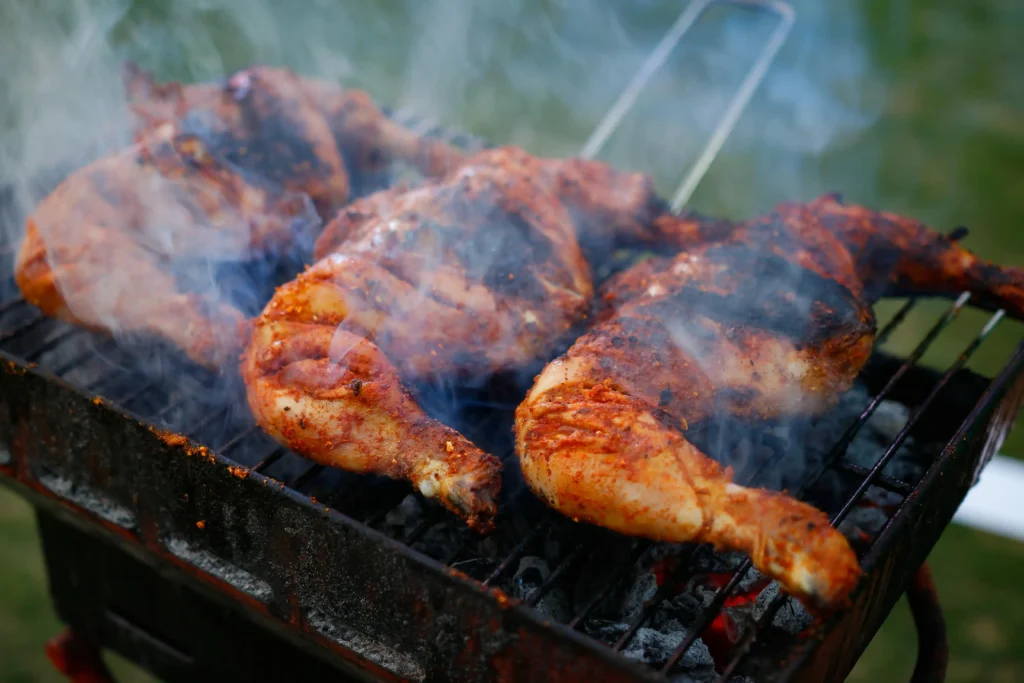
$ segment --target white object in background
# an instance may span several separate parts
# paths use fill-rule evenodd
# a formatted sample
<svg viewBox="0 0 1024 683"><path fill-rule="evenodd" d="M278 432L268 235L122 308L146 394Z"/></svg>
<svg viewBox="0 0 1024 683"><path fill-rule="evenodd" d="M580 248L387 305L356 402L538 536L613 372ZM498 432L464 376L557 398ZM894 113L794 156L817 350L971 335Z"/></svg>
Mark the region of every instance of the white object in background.
<svg viewBox="0 0 1024 683"><path fill-rule="evenodd" d="M969 492L953 518L954 522L1011 538L1024 541L1024 462L997 454L981 472L978 482Z"/></svg>

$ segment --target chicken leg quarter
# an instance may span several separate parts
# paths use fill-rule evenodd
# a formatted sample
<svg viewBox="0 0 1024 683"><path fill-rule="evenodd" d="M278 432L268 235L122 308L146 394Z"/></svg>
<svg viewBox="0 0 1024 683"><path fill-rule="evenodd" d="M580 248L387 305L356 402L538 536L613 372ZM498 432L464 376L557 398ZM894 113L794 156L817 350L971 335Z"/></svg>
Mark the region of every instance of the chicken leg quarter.
<svg viewBox="0 0 1024 683"><path fill-rule="evenodd" d="M425 381L476 382L492 374L520 369L550 357L573 337L592 304L591 274L577 238L577 227L599 216L602 230L589 245L636 231L660 209L647 180L638 174L618 174L602 164L537 159L517 149L483 151L441 180L410 190L392 189L357 201L342 211L317 240L316 263L294 281L280 288L258 320L241 364L250 406L259 424L278 441L319 463L358 472L372 472L410 481L426 496L435 498L478 530L491 528L500 486L500 462L422 411L408 388ZM606 182L606 187L577 185L582 176Z"/></svg>
<svg viewBox="0 0 1024 683"><path fill-rule="evenodd" d="M516 414L517 451L527 483L542 499L562 513L624 533L673 542L704 542L748 553L757 568L777 579L786 590L819 607L843 604L861 573L852 549L824 513L785 494L735 485L731 470L710 459L686 439L687 426L723 414L753 420L815 415L830 407L851 384L870 355L875 329L870 303L887 290L953 293L965 288L1020 315L1024 310L1022 270L989 265L914 221L842 204L832 195L804 205L784 205L772 214L739 225L692 216L657 218L654 235L682 250L675 257L647 260L612 278L600 292L601 307L591 328L562 356L545 367Z"/></svg>

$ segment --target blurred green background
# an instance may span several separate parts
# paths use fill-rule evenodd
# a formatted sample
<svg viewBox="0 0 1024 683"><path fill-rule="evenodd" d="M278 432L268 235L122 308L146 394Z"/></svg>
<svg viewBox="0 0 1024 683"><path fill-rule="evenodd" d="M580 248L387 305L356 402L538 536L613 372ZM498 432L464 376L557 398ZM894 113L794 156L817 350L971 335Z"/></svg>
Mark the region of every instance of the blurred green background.
<svg viewBox="0 0 1024 683"><path fill-rule="evenodd" d="M492 3L462 1L288 2L38 0L0 4L0 125L0 173L7 180L125 135L117 94L117 64L132 58L167 78L206 79L255 61L281 64L367 89L381 101L421 112L452 126L549 155L574 154L684 3L532 0ZM1000 263L1024 264L1024 21L1021 0L852 0L844 4L797 0L798 23L772 71L690 203L697 210L740 218L785 200L809 199L823 191L842 190L847 200L918 217L943 230L962 224L972 229L965 246ZM728 8L711 11L655 78L601 156L620 166L652 172L662 192L671 193L724 109L727 99L775 26L772 20ZM948 619L952 646L949 681L1024 681L1024 545L959 527L951 527L930 559ZM0 683L59 680L43 659L42 644L59 629L49 605L34 526L27 506L0 490ZM916 644L909 613L901 602L858 665L851 681L904 681L910 676ZM933 366L949 364L983 324L987 314L971 311L961 316L924 360ZM1002 324L970 365L986 375L998 371L1022 336L1021 323ZM916 310L888 345L898 351L908 351L946 304L928 301ZM1024 459L1024 429L1014 431L1003 451ZM148 680L145 675L118 661L122 681ZM883 320L897 304L882 302Z"/></svg>

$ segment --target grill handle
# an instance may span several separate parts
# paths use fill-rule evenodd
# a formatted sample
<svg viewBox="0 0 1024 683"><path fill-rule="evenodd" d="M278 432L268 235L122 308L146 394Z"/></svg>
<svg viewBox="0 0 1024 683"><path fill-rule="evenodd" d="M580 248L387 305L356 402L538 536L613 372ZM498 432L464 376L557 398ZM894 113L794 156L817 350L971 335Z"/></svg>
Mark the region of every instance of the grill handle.
<svg viewBox="0 0 1024 683"><path fill-rule="evenodd" d="M907 589L906 594L918 636L918 655L910 683L941 683L945 680L948 662L949 650L945 619L939 602L936 587L927 563L919 568Z"/></svg>

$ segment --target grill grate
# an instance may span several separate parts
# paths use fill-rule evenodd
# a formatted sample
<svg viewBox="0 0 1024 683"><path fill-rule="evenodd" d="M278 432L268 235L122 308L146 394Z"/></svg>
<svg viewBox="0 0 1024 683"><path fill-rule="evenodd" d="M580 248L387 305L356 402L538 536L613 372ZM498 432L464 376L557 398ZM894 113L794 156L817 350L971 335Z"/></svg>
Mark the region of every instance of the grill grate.
<svg viewBox="0 0 1024 683"><path fill-rule="evenodd" d="M325 490L330 507L377 530L410 493L405 484L333 471L308 462L271 442L237 406L244 404L238 391L218 390L223 403L206 404L188 387L167 387L160 377L141 375L133 349L79 329L45 319L18 297L0 303L0 344L14 356L45 366L51 373L135 414L145 421L182 433L198 443L210 443L218 454L249 470L272 478L310 498ZM873 486L898 496L900 507L913 495L917 484L882 472L942 391L1003 318L1003 311L995 312L914 409L908 420L870 468L846 459L847 448L882 403L970 301L966 292L947 308L912 351L896 368L826 455L821 465L794 494L803 500L829 471L854 487L830 519L838 527ZM673 194L672 205L677 211L686 203L725 141L786 38L795 18L785 3L754 0L696 0L690 3L583 146L581 157L596 157L669 53L711 5L726 4L777 15L779 23L699 157ZM599 560L599 550L611 539L623 547L610 572L564 623L578 632L627 576L657 544L644 540L625 540L606 532L579 526L572 533L577 542L522 601L533 608L579 568ZM503 458L508 477L499 515L499 527L524 529L512 545L479 580L484 587L495 586L512 571L516 563L562 523L561 517L539 505L519 478L508 449ZM677 550L669 575L610 646L616 652L625 651L676 587L694 579L714 553L709 547L688 545ZM720 616L729 599L737 593L752 567L748 558L733 569L660 668L662 676L672 676L705 629ZM759 591L769 605L760 618L745 625L718 679L726 682L735 674L790 598L781 593L771 598L772 585ZM438 506L428 507L423 519L402 533L399 542L412 547L439 524L455 524ZM471 149L480 143L462 134L452 134L417 118L395 113L395 117L427 133ZM466 543L455 545L436 559L453 568L489 560ZM916 303L909 299L877 334L876 349L905 319ZM738 481L755 484L760 473L785 453L785 441L777 442L770 457ZM188 366L180 376L199 387L222 387L218 379ZM897 514L893 514L859 555L862 561L871 556L874 540L882 536ZM965 234L959 229L949 236L957 240Z"/></svg>

